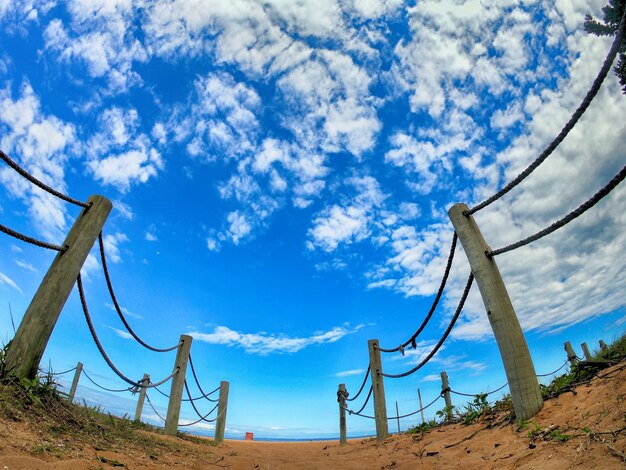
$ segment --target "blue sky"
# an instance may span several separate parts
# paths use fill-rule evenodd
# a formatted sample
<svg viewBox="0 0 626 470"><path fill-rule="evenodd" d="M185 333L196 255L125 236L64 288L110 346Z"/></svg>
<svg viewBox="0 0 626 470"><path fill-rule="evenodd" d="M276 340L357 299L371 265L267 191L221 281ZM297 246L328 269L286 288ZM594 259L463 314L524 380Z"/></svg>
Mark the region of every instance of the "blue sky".
<svg viewBox="0 0 626 470"><path fill-rule="evenodd" d="M174 344L180 334L193 334L192 355L206 391L229 379L232 385L226 436L252 431L263 437L323 437L337 434L336 388L343 381L354 394L367 366L367 339L378 338L384 347L394 347L413 334L428 309L443 273L452 235L446 211L455 202L478 203L511 179L541 152L569 118L589 88L610 46L610 39L587 36L581 27L586 12L600 17L604 1L404 1L98 0L0 0L0 147L33 175L80 200L99 193L115 204L103 231L112 281L130 323L143 339L159 348ZM626 277L622 261L626 243L623 188L618 188L592 211L549 238L497 258L539 372L553 370L565 360L562 343L609 341L623 330ZM612 73L578 126L548 161L511 193L475 216L489 244L496 247L534 233L585 201L623 166L624 134L623 99ZM431 363L409 378L386 382L389 411L397 399L402 413L417 409L417 387L427 402L439 392L438 372L447 370L453 388L470 392L494 389L504 383L504 373L478 291L475 287L450 338ZM128 376L139 378L147 372L156 380L170 373L175 355L150 353L129 338L112 307L96 251L84 265L85 288L97 332L115 364ZM79 210L36 190L6 166L0 168L0 219L6 227L61 244ZM0 246L0 332L3 343L13 336L8 304L18 323L55 254L3 236ZM66 304L41 364L62 372L81 360L92 377L111 389L124 387L104 363L90 337L75 292ZM439 338L455 308L470 269L460 250L439 310L411 353L383 357L386 372L409 369ZM83 380L78 394L117 413L134 411L133 396L102 394ZM350 416L347 429L355 435L374 432L370 421ZM150 394L162 413L166 401ZM194 420L193 411L183 408L183 419ZM144 418L159 422L148 409Z"/></svg>

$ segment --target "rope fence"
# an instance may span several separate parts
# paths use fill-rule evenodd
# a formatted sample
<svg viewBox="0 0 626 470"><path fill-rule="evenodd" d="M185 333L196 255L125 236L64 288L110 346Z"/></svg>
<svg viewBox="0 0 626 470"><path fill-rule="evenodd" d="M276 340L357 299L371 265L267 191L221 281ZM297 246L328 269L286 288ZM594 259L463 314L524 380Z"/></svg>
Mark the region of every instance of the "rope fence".
<svg viewBox="0 0 626 470"><path fill-rule="evenodd" d="M418 329L406 342L395 348L389 349L378 347L381 352L389 353L399 351L404 355L404 348L411 343L412 348L416 350L416 338L419 336L430 320L434 312L435 311L444 291L449 275L453 261L457 243L458 237L456 233L454 233L447 263L441 283L436 296L427 315Z"/></svg>
<svg viewBox="0 0 626 470"><path fill-rule="evenodd" d="M120 378L129 384L135 387L141 387L154 388L168 381L178 373L179 369L178 367L174 369L170 375L158 382L145 386L140 382L136 382L126 376L116 367L108 356L101 343L95 331L88 309L80 273L77 278L77 284L82 307L89 330L96 345L100 353L105 361L113 371Z"/></svg>
<svg viewBox="0 0 626 470"><path fill-rule="evenodd" d="M206 394L201 386L196 373L191 354L189 356L189 363L195 383L199 390L202 396L191 400L195 400L205 398L211 402L216 402L219 400L212 399L209 397L220 389L219 385L216 389Z"/></svg>
<svg viewBox="0 0 626 470"><path fill-rule="evenodd" d="M148 396L147 392L145 396L147 401L151 408L158 417L164 422L166 421L166 419L162 417L160 413L157 411L149 397L149 394Z"/></svg>
<svg viewBox="0 0 626 470"><path fill-rule="evenodd" d="M36 246L63 253L69 248L66 246L62 246L53 244L30 237L20 233L10 228L0 224L0 231L5 233L15 238L25 242Z"/></svg>
<svg viewBox="0 0 626 470"><path fill-rule="evenodd" d="M577 208L561 219L555 222L551 225L535 234L517 242L495 250L485 252L488 257L491 257L514 250L538 240L550 234L566 225L593 207L606 196L626 178L626 166L624 166L620 172L604 187Z"/></svg>
<svg viewBox="0 0 626 470"><path fill-rule="evenodd" d="M0 149L0 158L19 174L26 179L40 188L58 198L81 207L86 208L90 207L90 204L78 200L68 196L52 188L39 180L22 168L6 154Z"/></svg>
<svg viewBox="0 0 626 470"><path fill-rule="evenodd" d="M472 272L468 278L465 288L456 310L448 326L440 340L426 357L418 364L413 368L403 373L397 374L389 374L378 371L376 372L383 377L392 378L398 378L405 377L412 374L423 367L437 352L446 340L448 336L455 324L462 310L472 285L474 280L474 276Z"/></svg>
<svg viewBox="0 0 626 470"><path fill-rule="evenodd" d="M586 95L579 106L565 125L556 137L547 147L526 169L499 191L492 196L468 210L465 215L472 215L496 201L518 185L549 157L576 125L591 103L599 91L603 82L608 74L615 59L620 50L621 44L624 38L624 33L626 21L626 8L621 19L619 28L605 60L599 72Z"/></svg>
<svg viewBox="0 0 626 470"><path fill-rule="evenodd" d="M362 392L367 381L368 377L370 373L371 367L369 364L368 367L365 373L363 381L359 390L355 396L351 398L346 397L345 400L348 401L354 401Z"/></svg>

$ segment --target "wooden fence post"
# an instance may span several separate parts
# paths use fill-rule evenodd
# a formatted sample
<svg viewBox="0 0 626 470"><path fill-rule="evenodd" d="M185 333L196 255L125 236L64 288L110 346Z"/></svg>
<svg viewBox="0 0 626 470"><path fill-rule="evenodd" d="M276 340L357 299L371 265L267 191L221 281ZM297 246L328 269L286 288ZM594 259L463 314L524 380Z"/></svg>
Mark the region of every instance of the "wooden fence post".
<svg viewBox="0 0 626 470"><path fill-rule="evenodd" d="M397 423L398 435L400 432L400 422L399 413L398 402L396 399L395 403L396 407L396 411Z"/></svg>
<svg viewBox="0 0 626 470"><path fill-rule="evenodd" d="M592 359L592 357L587 345L584 341L581 345L582 350L586 361L591 361Z"/></svg>
<svg viewBox="0 0 626 470"><path fill-rule="evenodd" d="M566 341L564 344L564 348L567 354L567 359L568 359L570 363L570 367L577 365L578 361L577 356L572 347L570 342Z"/></svg>
<svg viewBox="0 0 626 470"><path fill-rule="evenodd" d="M490 249L483 237L473 217L463 215L469 208L464 204L456 204L449 211L449 216L465 252L480 290L490 323L500 351L509 386L515 412L518 419L529 419L542 409L543 401L535 370L526 341L504 283L494 259L487 257L485 253Z"/></svg>
<svg viewBox="0 0 626 470"><path fill-rule="evenodd" d="M453 416L453 405L451 400L451 396L448 378L446 371L442 371L440 375L441 375L442 387L442 393L444 397L445 405L445 409L447 420L451 420Z"/></svg>
<svg viewBox="0 0 626 470"><path fill-rule="evenodd" d="M600 338L599 343L600 349L603 350L603 351L608 349L608 347L605 342L601 339Z"/></svg>
<svg viewBox="0 0 626 470"><path fill-rule="evenodd" d="M172 382L165 424L165 434L173 436L177 435L181 404L182 397L186 374L186 370L192 341L193 337L186 335L181 335L176 357L175 362L175 368L179 369L172 379Z"/></svg>
<svg viewBox="0 0 626 470"><path fill-rule="evenodd" d="M72 403L74 399L78 384L83 368L83 364L80 362L78 362L76 368L74 376L70 390L68 395L68 399L70 403Z"/></svg>
<svg viewBox="0 0 626 470"><path fill-rule="evenodd" d="M339 384L337 396L339 405L339 416L340 438L340 445L346 445L346 421L345 408L346 396L347 394L345 384L341 383L343 384Z"/></svg>
<svg viewBox="0 0 626 470"><path fill-rule="evenodd" d="M9 347L5 359L5 367L8 372L18 377L34 378L38 372L40 361L61 311L68 298L82 267L112 208L111 202L102 196L91 196L88 200L91 206L83 210L74 223L63 244L68 250L57 254L33 298Z"/></svg>
<svg viewBox="0 0 626 470"><path fill-rule="evenodd" d="M425 423L425 419L422 401L420 389L418 387L418 397L420 410L421 412L422 424Z"/></svg>
<svg viewBox="0 0 626 470"><path fill-rule="evenodd" d="M216 443L221 443L224 439L227 411L228 405L229 385L229 381L220 381L220 392L218 406L218 414L216 424L215 433L215 437L214 439Z"/></svg>
<svg viewBox="0 0 626 470"><path fill-rule="evenodd" d="M370 370L373 395L376 430L378 440L384 440L388 435L388 428L385 395L382 371L382 365L379 347L379 343L377 339L368 340L368 344L370 363Z"/></svg>
<svg viewBox="0 0 626 470"><path fill-rule="evenodd" d="M140 421L142 413L148 385L150 384L150 374L144 374L142 380L140 381L141 387L140 387L138 400L136 408L135 417L134 416L135 421Z"/></svg>

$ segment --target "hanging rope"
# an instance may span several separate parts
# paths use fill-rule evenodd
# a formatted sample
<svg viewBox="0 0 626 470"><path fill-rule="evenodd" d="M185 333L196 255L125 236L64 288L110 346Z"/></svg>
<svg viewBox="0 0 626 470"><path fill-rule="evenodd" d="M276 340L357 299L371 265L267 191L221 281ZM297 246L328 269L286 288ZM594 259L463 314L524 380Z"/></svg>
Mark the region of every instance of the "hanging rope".
<svg viewBox="0 0 626 470"><path fill-rule="evenodd" d="M67 373L71 372L77 369L77 366L74 366L74 367L65 371L61 372L53 372L51 371L47 373L50 374L54 376L58 376L63 375Z"/></svg>
<svg viewBox="0 0 626 470"><path fill-rule="evenodd" d="M195 371L195 369L192 358L190 353L189 358L189 362L194 380L199 390L202 394L202 396L195 399L204 398L205 398L210 401L215 403L216 402L220 400L210 399L212 398L208 397L220 389L220 387L218 387L214 390L208 393L205 393L202 388L199 381Z"/></svg>
<svg viewBox="0 0 626 470"><path fill-rule="evenodd" d="M414 415L425 410L442 398L442 394L438 396L432 401L428 404L417 410L413 412L398 416L395 416L387 417L388 420L397 419L401 419L409 417Z"/></svg>
<svg viewBox="0 0 626 470"><path fill-rule="evenodd" d="M1 150L0 151L0 158L19 174L37 186L49 193L61 199L81 207L86 208L90 207L91 203L85 203L65 195L59 192L37 179L21 167Z"/></svg>
<svg viewBox="0 0 626 470"><path fill-rule="evenodd" d="M36 246L45 248L63 253L69 248L67 245L63 246L56 245L52 244L24 235L5 226L0 223L0 231L1 231L15 238L28 243L32 244Z"/></svg>
<svg viewBox="0 0 626 470"><path fill-rule="evenodd" d="M356 412L346 408L347 411L351 414L353 414L360 415L360 414L366 406L368 403L372 394L373 389L374 388L370 387L368 394L365 401L360 409Z"/></svg>
<svg viewBox="0 0 626 470"><path fill-rule="evenodd" d="M469 276L466 286L455 313L442 337L433 349L420 363L410 370L400 374L389 374L378 371L376 372L384 377L393 378L401 378L412 374L418 370L430 360L436 353L446 340L453 327L461 312L470 290L473 283L474 277L473 272Z"/></svg>
<svg viewBox="0 0 626 470"><path fill-rule="evenodd" d="M416 347L416 339L427 325L431 318L436 308L445 288L452 264L455 252L458 237L455 231L453 238L447 263L439 289L431 307L427 315L418 329L406 342L397 347L392 349L378 348L381 352L387 352L385 353L395 352L400 350L404 356L403 350L410 343L414 350Z"/></svg>
<svg viewBox="0 0 626 470"><path fill-rule="evenodd" d="M121 389L113 389L107 388L97 383L89 376L87 372L83 369L82 373L91 383L97 387L106 391L117 393L119 392L123 392L130 391L133 387L129 387Z"/></svg>
<svg viewBox="0 0 626 470"><path fill-rule="evenodd" d="M200 421L210 422L212 422L205 419L216 410L219 404L216 404L213 409L203 416L199 411L195 405L195 403L191 396L188 386L187 382L185 379L184 384L184 385L186 393L194 411L195 411L197 415L200 419Z"/></svg>
<svg viewBox="0 0 626 470"><path fill-rule="evenodd" d="M550 376L558 372L562 369L567 365L569 361L567 359L559 368L549 373L545 374L537 374L537 377L545 377Z"/></svg>
<svg viewBox="0 0 626 470"><path fill-rule="evenodd" d="M147 393L146 394L145 396L150 406L156 415L164 422L167 420L161 416L152 403Z"/></svg>
<svg viewBox="0 0 626 470"><path fill-rule="evenodd" d="M620 172L604 187L584 203L564 217L546 228L529 237L517 242L495 250L489 251L485 253L490 258L516 249L529 244L542 238L550 234L560 228L566 225L593 207L623 181L626 176L626 166L624 166Z"/></svg>
<svg viewBox="0 0 626 470"><path fill-rule="evenodd" d="M499 392L507 386L508 386L508 382L498 388L490 392L478 393L471 394L459 392L449 389L450 392L457 395L462 396L471 397L484 396L488 396L495 393Z"/></svg>
<svg viewBox="0 0 626 470"><path fill-rule="evenodd" d="M370 373L370 365L368 365L368 367L365 373L363 381L359 390L355 396L351 398L346 397L346 401L353 401L360 395L363 390L366 383L369 375Z"/></svg>
<svg viewBox="0 0 626 470"><path fill-rule="evenodd" d="M210 423L217 421L224 413L227 409L225 407L215 418L207 420L207 419L200 418L193 422L189 423L181 424L179 422L178 426L181 427L191 426L197 424L202 421Z"/></svg>
<svg viewBox="0 0 626 470"><path fill-rule="evenodd" d="M120 372L107 355L98 338L92 323L88 310L83 288L80 272L77 278L77 284L82 307L90 332L95 343L102 356L112 370L124 381L135 387L153 388L168 381L180 370L177 366L170 375L161 381L145 386L140 382L136 382L130 379Z"/></svg>
<svg viewBox="0 0 626 470"><path fill-rule="evenodd" d="M168 352L177 349L180 343L168 348L158 348L151 346L145 342L136 334L127 321L119 305L113 289L112 283L110 277L106 260L104 245L102 234L100 231L98 238L102 264L105 277L109 292L116 311L122 322L127 330L135 340L148 349L157 352Z"/></svg>
<svg viewBox="0 0 626 470"><path fill-rule="evenodd" d="M610 70L613 62L620 49L624 36L624 32L626 21L626 10L625 8L619 27L612 45L606 58L594 82L581 103L570 119L557 136L539 156L526 169L499 191L489 198L464 213L464 215L471 215L493 203L515 187L528 176L542 163L547 159L560 144L575 126L595 97L600 89L603 82Z"/></svg>
<svg viewBox="0 0 626 470"><path fill-rule="evenodd" d="M189 399L183 398L181 398L181 401L186 402L199 400L205 398L209 395L221 389L218 386L217 388L208 394L193 398ZM167 398L170 398L170 395L164 392L158 388L154 387L158 393ZM213 402L215 402L213 403L220 401L218 400L209 400Z"/></svg>

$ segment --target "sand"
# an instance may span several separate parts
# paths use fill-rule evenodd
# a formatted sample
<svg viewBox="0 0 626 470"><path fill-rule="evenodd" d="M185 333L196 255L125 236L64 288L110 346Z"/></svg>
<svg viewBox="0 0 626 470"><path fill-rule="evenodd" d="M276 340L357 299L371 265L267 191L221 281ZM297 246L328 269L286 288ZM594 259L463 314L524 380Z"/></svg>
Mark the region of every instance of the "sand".
<svg viewBox="0 0 626 470"><path fill-rule="evenodd" d="M579 468L626 469L626 365L622 364L602 372L589 383L546 402L544 409L523 429L506 418L505 414L468 425L455 424L434 429L424 435L404 434L391 437L381 442L371 439L350 440L346 446L340 446L337 441L319 442L265 442L228 440L218 447L196 438L194 442L159 435L163 447L158 452L143 448L99 449L87 444L76 445L67 439L48 443L65 449L41 449L42 435L25 422L0 422L0 469L98 469L102 468L155 469L173 468L180 469L222 468L237 469L453 469L457 468L476 469L560 469ZM564 435L572 436L563 443L558 439Z"/></svg>

